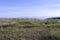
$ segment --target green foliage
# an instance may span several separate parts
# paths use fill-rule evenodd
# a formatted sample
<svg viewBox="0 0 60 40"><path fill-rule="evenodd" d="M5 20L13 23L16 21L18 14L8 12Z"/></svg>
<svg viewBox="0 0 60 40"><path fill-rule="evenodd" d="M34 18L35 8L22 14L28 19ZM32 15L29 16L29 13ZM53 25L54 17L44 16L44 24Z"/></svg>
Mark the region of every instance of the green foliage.
<svg viewBox="0 0 60 40"><path fill-rule="evenodd" d="M33 19L25 18L27 19L23 18L19 19L12 18L14 19L9 19L5 18L7 19L0 19L0 40L36 40L34 39L39 40L60 40L60 23L57 21L60 20L60 19L54 19L56 18L52 19L51 18L49 19L50 18L42 20L40 19Z"/></svg>
<svg viewBox="0 0 60 40"><path fill-rule="evenodd" d="M0 27L6 27L4 28L9 27L14 27L23 28L27 28L38 27L42 27L43 25L40 19L27 19L29 18L25 19L17 19L13 18L15 19L0 19Z"/></svg>

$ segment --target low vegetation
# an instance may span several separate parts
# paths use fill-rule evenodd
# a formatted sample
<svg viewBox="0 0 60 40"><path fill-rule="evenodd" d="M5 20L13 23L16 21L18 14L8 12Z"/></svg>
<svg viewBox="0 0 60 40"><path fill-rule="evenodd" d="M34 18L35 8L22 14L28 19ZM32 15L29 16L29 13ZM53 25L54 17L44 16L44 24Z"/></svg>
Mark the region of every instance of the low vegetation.
<svg viewBox="0 0 60 40"><path fill-rule="evenodd" d="M39 19L25 18L19 18L21 19L15 18L9 18L11 19L7 18L0 18L0 40L60 40L60 21L59 23L60 19L60 18L51 18L43 19Z"/></svg>

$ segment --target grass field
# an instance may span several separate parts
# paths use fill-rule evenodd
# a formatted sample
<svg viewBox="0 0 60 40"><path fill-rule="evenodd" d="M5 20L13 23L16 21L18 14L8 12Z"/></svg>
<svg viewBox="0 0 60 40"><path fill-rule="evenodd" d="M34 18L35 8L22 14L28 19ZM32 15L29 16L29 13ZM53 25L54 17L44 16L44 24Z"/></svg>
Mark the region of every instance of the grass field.
<svg viewBox="0 0 60 40"><path fill-rule="evenodd" d="M39 19L25 18L19 18L21 19L15 18L0 18L0 40L60 40L60 22L59 21L60 19L56 18L51 18L45 19L41 20L43 19Z"/></svg>

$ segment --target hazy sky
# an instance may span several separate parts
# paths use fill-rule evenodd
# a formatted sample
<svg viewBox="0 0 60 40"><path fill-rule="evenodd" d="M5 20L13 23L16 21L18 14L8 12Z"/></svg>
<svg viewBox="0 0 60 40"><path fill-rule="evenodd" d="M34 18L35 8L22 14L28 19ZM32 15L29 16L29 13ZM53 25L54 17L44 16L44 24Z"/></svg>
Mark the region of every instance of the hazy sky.
<svg viewBox="0 0 60 40"><path fill-rule="evenodd" d="M19 18L20 17L25 18L26 17L39 18L52 17L60 17L60 0L0 0L0 18L6 18L4 17L10 18L14 17Z"/></svg>

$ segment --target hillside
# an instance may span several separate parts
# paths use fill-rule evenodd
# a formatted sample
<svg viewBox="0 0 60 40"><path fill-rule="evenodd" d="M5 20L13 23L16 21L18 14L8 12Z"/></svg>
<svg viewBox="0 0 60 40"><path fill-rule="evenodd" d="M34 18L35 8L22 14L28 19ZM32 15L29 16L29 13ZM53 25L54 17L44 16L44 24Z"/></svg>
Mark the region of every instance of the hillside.
<svg viewBox="0 0 60 40"><path fill-rule="evenodd" d="M25 18L19 18L21 19L15 18L10 18L12 19L6 18L1 18L0 21L0 40L60 40L60 22L57 21L60 19L45 19L43 20L39 19Z"/></svg>

